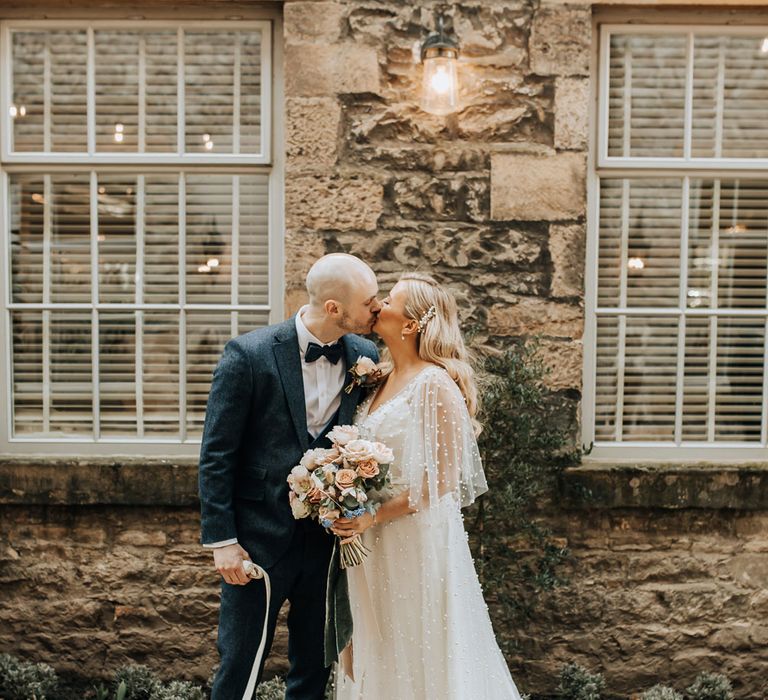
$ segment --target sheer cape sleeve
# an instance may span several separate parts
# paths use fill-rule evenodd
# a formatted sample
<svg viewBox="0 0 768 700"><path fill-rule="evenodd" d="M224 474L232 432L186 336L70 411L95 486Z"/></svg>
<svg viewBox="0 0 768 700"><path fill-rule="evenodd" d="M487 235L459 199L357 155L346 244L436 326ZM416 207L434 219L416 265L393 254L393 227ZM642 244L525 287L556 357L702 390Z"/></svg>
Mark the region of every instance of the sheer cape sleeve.
<svg viewBox="0 0 768 700"><path fill-rule="evenodd" d="M410 403L410 421L403 447L402 460L403 474L409 486L409 506L419 510L435 506L440 498L450 493L455 494L461 507L467 506L488 489L470 416L460 389L443 368L430 368L418 379Z"/></svg>

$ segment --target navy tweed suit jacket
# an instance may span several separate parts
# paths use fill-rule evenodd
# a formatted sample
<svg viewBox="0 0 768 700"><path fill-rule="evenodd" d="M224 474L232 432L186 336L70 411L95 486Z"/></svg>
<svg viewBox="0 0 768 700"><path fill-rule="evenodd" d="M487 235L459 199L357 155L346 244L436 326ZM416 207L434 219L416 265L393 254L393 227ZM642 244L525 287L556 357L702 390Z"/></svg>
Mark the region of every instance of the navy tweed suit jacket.
<svg viewBox="0 0 768 700"><path fill-rule="evenodd" d="M202 520L202 543L207 544L236 538L256 563L266 568L272 566L285 552L290 544L296 523L289 506L287 476L309 446L301 362L294 317L284 322L256 330L228 341L214 373L208 401L199 462L199 485ZM379 361L374 343L350 333L340 339L344 349L343 360L348 370L360 355ZM342 392L336 424L350 424L362 390L357 386L351 393Z"/></svg>

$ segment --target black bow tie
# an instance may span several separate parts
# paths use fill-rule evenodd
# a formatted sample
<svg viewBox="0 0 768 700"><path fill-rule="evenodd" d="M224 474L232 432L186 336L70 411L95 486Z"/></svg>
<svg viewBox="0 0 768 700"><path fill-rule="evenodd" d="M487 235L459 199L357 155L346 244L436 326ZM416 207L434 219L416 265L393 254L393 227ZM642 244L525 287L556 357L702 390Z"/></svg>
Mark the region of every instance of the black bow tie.
<svg viewBox="0 0 768 700"><path fill-rule="evenodd" d="M326 357L328 361L335 365L341 359L343 350L340 342L329 345L320 345L313 342L309 342L305 355L305 362L310 363L315 361L322 356Z"/></svg>

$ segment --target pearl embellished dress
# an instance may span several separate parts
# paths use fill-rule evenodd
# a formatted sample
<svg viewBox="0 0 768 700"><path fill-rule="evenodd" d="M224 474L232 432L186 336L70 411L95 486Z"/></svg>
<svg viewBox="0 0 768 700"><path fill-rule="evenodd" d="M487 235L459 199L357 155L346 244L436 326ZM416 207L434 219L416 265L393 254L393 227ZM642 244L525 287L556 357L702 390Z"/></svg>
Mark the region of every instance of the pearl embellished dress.
<svg viewBox="0 0 768 700"><path fill-rule="evenodd" d="M355 417L362 438L384 442L396 455L391 467L392 487L377 496L382 501L409 490L409 503L419 511L364 531L363 540L372 551L362 565L347 570L354 627L352 645L353 680L338 668L336 700L517 700L521 699L496 641L469 548L460 510L487 489L468 410L457 386L444 369L432 365L422 371L398 394L369 414L371 395L359 407Z"/></svg>

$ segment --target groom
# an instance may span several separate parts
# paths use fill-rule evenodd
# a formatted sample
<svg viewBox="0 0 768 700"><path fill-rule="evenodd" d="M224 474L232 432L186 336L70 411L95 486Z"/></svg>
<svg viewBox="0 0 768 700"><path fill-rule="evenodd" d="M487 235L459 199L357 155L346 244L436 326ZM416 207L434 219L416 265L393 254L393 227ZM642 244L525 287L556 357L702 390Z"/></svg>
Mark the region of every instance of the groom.
<svg viewBox="0 0 768 700"><path fill-rule="evenodd" d="M347 371L360 355L379 360L374 344L353 334L370 332L380 307L376 277L367 265L352 255L332 254L319 259L311 268L305 281L310 301L292 319L230 339L215 370L208 401L199 468L203 547L213 548L214 564L222 579L218 645L221 663L213 684L211 700L242 700L246 689L258 682L274 636L277 615L285 599L291 602L288 618L290 669L287 676L286 700L322 699L330 670L324 664L325 588L333 538L311 519L294 520L289 503L286 477L308 448L330 446L325 436L334 425L350 423L359 398L359 386L347 393L342 390L349 379ZM245 573L243 560L251 560L266 571L272 594L267 614L265 579L252 581ZM267 616L266 649L258 653Z"/></svg>

